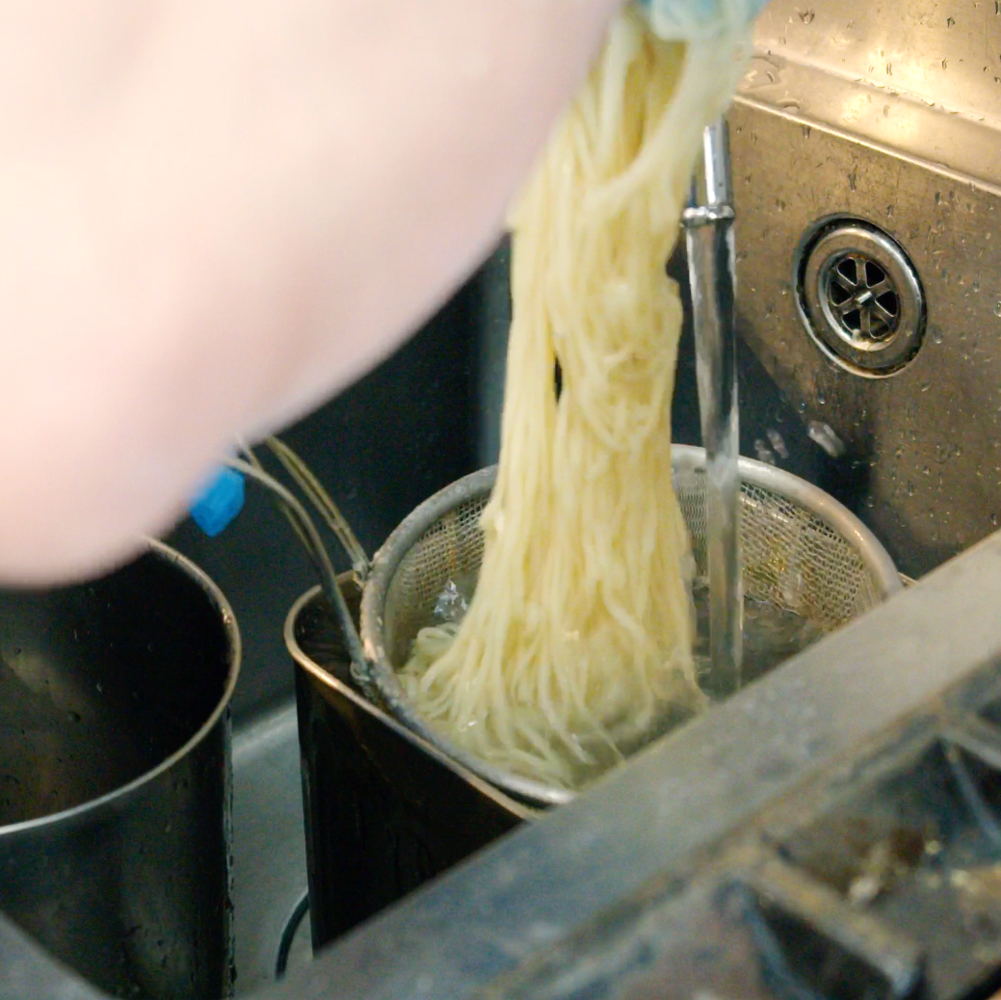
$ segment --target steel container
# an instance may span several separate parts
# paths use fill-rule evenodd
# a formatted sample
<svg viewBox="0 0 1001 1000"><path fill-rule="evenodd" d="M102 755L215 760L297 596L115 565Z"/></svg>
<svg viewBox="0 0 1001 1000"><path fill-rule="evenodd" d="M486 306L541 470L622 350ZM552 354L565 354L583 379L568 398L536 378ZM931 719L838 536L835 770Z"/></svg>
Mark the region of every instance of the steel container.
<svg viewBox="0 0 1001 1000"><path fill-rule="evenodd" d="M202 572L170 548L154 541L138 560L96 582L52 590L0 592L0 908L60 960L111 994L155 1000L214 1000L232 993L230 879L230 727L228 703L236 681L240 656L239 632L225 598Z"/></svg>
<svg viewBox="0 0 1001 1000"><path fill-rule="evenodd" d="M437 733L405 698L394 673L450 575L478 569L482 551L478 518L492 487L496 469L488 468L459 480L421 505L399 526L376 555L362 591L350 574L339 581L370 658L364 666L371 690L359 690L341 630L317 587L295 603L286 621L285 642L297 666L297 693L314 947L321 946L541 810L571 801L575 794L506 772L474 757ZM853 515L819 489L783 471L741 458L744 591L765 600L791 574L796 578L795 610L830 627L839 627L901 588L900 578L879 542ZM705 560L703 449L674 446L675 484L700 568Z"/></svg>
<svg viewBox="0 0 1001 1000"><path fill-rule="evenodd" d="M350 660L340 631L318 587L303 595L290 611L285 626L285 642L295 662L302 769L312 941L316 950L530 817L533 812L468 771L362 696L350 674ZM359 590L347 577L339 581L353 613L357 614Z"/></svg>

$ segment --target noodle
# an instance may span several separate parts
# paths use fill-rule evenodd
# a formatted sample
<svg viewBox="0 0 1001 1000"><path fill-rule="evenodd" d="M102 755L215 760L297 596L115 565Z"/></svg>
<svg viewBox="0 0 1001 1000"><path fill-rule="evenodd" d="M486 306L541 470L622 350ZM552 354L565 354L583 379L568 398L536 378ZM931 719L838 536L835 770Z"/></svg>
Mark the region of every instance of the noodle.
<svg viewBox="0 0 1001 1000"><path fill-rule="evenodd" d="M496 486L481 520L486 548L474 598L461 627L422 629L400 681L418 708L443 734L486 761L553 784L572 787L595 770L622 758L671 707L696 711L704 702L692 662L691 561L688 535L671 484L671 402L682 313L680 298L663 270L678 234L681 211L704 126L719 115L735 83L735 35L686 45L657 40L634 10L620 16L583 92L562 122L512 216L514 318L509 340L501 451ZM557 399L553 376L558 362L563 387Z"/></svg>

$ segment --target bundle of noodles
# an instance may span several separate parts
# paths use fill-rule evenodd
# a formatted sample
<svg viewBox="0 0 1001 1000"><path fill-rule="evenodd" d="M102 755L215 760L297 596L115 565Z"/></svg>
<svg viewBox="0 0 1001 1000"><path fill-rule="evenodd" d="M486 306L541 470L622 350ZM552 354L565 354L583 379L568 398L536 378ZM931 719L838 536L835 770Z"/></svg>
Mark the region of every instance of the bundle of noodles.
<svg viewBox="0 0 1001 1000"><path fill-rule="evenodd" d="M572 787L637 743L670 709L697 709L704 700L693 669L689 539L672 487L670 405L683 312L677 291L665 274L704 126L719 115L736 80L735 36L689 46L657 40L634 11L627 11L616 23L584 90L558 129L512 216L514 317L509 342L500 460L496 485L482 519L486 548L474 599L460 628L424 628L400 680L418 708L443 734L484 760L551 784ZM558 363L562 391L553 383Z"/></svg>

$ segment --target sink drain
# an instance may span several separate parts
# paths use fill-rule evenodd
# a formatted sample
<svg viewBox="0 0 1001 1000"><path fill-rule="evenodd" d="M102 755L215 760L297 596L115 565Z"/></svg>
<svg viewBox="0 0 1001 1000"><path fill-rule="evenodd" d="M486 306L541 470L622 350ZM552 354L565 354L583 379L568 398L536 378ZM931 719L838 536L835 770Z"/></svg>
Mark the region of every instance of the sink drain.
<svg viewBox="0 0 1001 1000"><path fill-rule="evenodd" d="M924 328L925 307L921 284L915 269L900 246L888 235L867 223L843 219L825 223L804 241L796 263L797 290L800 313L808 331L827 356L859 375L880 376L893 374L909 362L920 347Z"/></svg>

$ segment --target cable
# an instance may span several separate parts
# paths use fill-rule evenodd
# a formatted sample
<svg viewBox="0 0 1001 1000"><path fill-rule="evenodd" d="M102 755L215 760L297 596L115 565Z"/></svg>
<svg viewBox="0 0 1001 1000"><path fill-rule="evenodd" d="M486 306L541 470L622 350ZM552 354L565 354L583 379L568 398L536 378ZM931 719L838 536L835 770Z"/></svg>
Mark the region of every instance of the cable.
<svg viewBox="0 0 1001 1000"><path fill-rule="evenodd" d="M292 946L299 928L309 909L309 899L308 891L303 893L295 905L283 929L276 956L275 965L275 975L276 981L282 979L286 973Z"/></svg>

